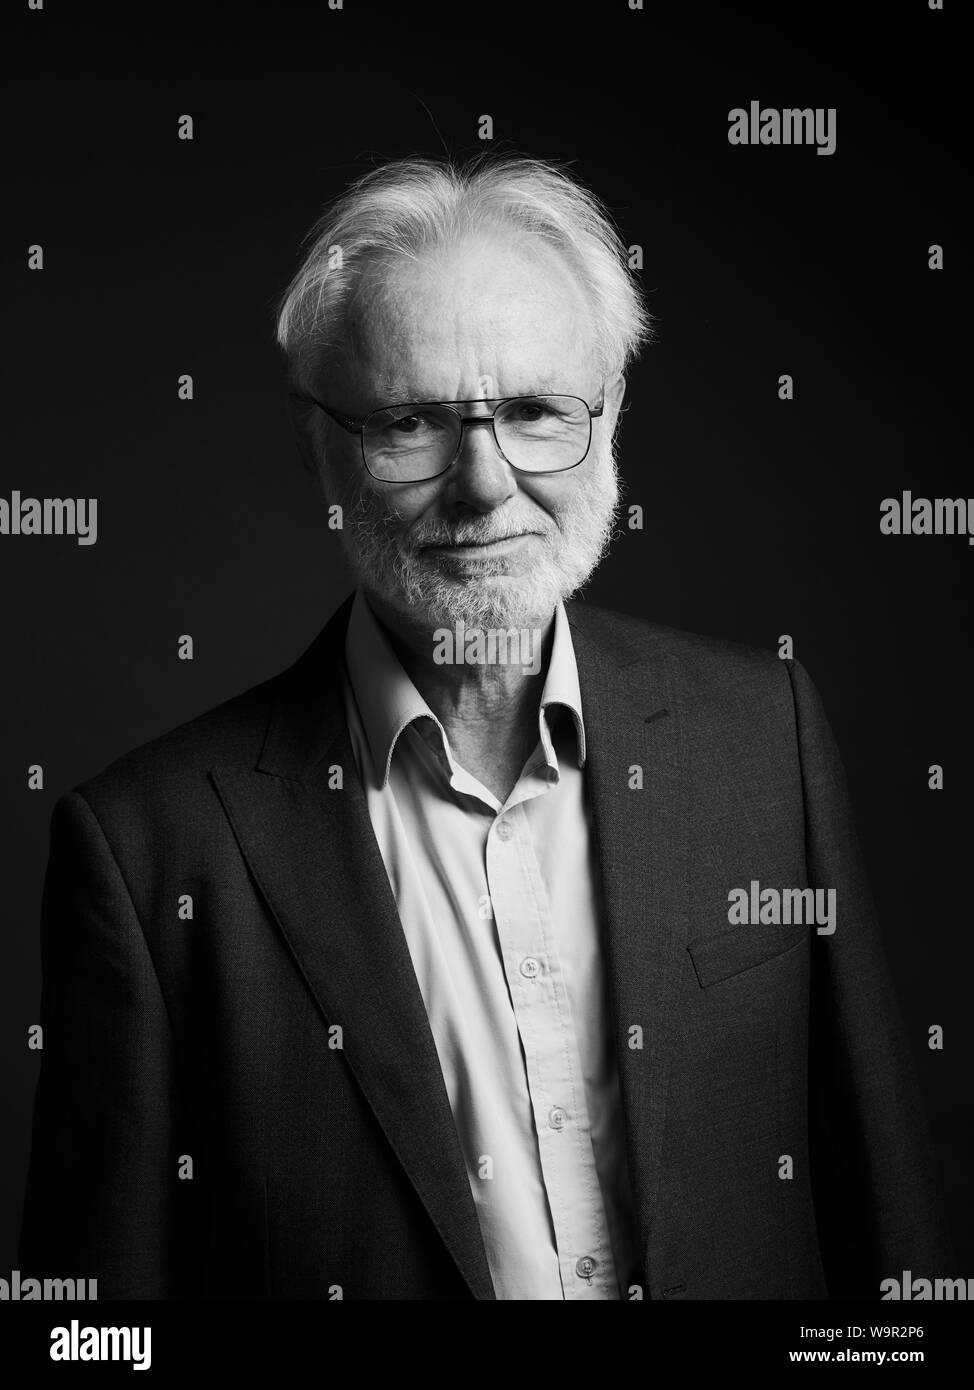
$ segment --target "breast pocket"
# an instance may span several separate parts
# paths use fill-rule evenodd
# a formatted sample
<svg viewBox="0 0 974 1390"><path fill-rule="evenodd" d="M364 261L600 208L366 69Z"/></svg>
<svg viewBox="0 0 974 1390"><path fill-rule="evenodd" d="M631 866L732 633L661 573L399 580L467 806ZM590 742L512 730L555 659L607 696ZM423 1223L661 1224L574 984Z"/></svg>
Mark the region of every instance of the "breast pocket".
<svg viewBox="0 0 974 1390"><path fill-rule="evenodd" d="M755 969L797 948L808 935L807 926L739 926L728 932L691 942L687 947L700 987L705 988Z"/></svg>

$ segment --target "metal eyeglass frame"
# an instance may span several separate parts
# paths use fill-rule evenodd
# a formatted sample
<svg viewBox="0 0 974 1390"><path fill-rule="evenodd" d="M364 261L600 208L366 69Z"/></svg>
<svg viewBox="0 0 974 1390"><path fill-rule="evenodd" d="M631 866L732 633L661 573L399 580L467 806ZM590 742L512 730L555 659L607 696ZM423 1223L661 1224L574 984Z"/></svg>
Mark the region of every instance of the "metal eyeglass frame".
<svg viewBox="0 0 974 1390"><path fill-rule="evenodd" d="M592 433L591 419L601 417L604 411L604 397L605 385L603 381L598 406L592 407L581 397L559 392L540 392L497 400L490 414L470 416L462 414L453 407L469 404L490 404L493 398L478 398L448 402L407 402L379 407L362 417L355 417L336 411L313 396L293 391L288 393L290 397L316 406L348 432L359 435L363 464L370 475L378 481L404 485L428 481L443 475L454 465L463 447L463 426L490 423L496 450L507 464L517 472L533 476L546 476L572 470L585 461L591 449ZM411 479L394 479L382 478L372 472L367 460L365 448L365 429L371 417L384 411L411 408L418 411L427 406L435 406L451 410L460 421L460 430L454 455L446 465L436 473L423 478ZM494 424L494 416L501 407L517 401L533 401L546 396L558 396L577 401L584 406L589 416L589 437L585 452L577 462L564 468L543 470L521 469L509 461L500 446Z"/></svg>

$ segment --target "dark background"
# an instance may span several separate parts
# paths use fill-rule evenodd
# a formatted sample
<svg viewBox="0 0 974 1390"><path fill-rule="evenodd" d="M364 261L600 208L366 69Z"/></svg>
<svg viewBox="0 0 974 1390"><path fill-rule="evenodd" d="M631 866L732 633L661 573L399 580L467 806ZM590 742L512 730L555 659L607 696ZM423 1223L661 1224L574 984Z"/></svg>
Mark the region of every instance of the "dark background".
<svg viewBox="0 0 974 1390"><path fill-rule="evenodd" d="M4 672L0 745L4 916L0 954L0 1272L13 1269L38 1054L25 1045L39 1005L39 908L50 812L57 796L126 751L283 668L298 656L349 589L322 503L299 464L284 414L281 363L273 342L274 305L296 266L300 241L326 201L374 161L413 153L476 153L479 116L493 115L495 147L563 160L609 204L628 244L639 243L659 339L632 372L621 454L628 502L644 506L645 530L624 536L588 591L593 603L773 649L785 632L820 688L845 758L866 857L947 1183L959 1265L944 1276L973 1277L971 1075L971 599L974 550L964 537L882 537L878 504L906 488L928 498L974 494L963 402L970 378L968 246L958 212L968 167L961 5L741 4L711 16L700 5L508 3L456 6L347 0L341 12L318 5L48 4L41 13L9 4L4 37L4 440L0 495L98 497L98 539L0 537ZM754 99L766 106L837 107L837 150L729 146L727 112ZM26 270L27 245L44 245L44 272ZM194 635L195 661L175 659L179 634ZM928 271L927 246L944 245L946 270ZM29 764L44 765L44 791L26 790ZM195 400L177 400L179 374L194 375ZM781 373L795 377L795 401L777 400ZM944 1051L927 1050L927 1027L944 1026ZM194 141L176 139L179 115L194 116ZM930 764L944 765L944 791L927 790Z"/></svg>

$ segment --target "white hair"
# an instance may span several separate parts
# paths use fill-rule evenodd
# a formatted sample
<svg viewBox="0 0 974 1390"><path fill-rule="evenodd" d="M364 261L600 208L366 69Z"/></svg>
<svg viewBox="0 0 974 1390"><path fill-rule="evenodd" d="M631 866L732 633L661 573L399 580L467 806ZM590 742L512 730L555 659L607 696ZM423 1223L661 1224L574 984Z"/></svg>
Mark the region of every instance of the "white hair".
<svg viewBox="0 0 974 1390"><path fill-rule="evenodd" d="M292 382L305 391L313 389L314 377L329 354L342 346L345 309L361 272L377 260L393 257L418 258L423 252L473 234L506 228L542 241L565 257L589 303L599 364L607 377L624 370L652 335L652 319L643 302L641 286L629 266L628 251L602 203L557 164L523 156L485 154L459 165L449 160L416 157L389 162L362 175L328 207L304 240L312 244L280 303L276 337L287 356Z"/></svg>

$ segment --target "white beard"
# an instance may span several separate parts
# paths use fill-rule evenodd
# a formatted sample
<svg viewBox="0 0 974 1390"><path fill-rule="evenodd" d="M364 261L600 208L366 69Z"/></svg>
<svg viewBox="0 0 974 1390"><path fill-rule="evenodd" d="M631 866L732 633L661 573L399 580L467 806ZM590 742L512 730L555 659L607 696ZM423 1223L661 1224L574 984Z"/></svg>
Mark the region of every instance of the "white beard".
<svg viewBox="0 0 974 1390"><path fill-rule="evenodd" d="M483 629L528 628L548 621L558 603L578 592L587 582L607 552L616 531L616 512L621 494L616 455L610 446L582 476L556 521L549 515L507 520L508 531L498 533L497 520L487 516L452 525L442 521L421 522L411 531L407 547L403 547L401 514L365 488L354 489L343 515L343 548L356 581L419 629L453 628L456 623ZM466 561L451 573L449 561L421 549L432 544L480 543L544 526L526 573L510 574L505 558Z"/></svg>

